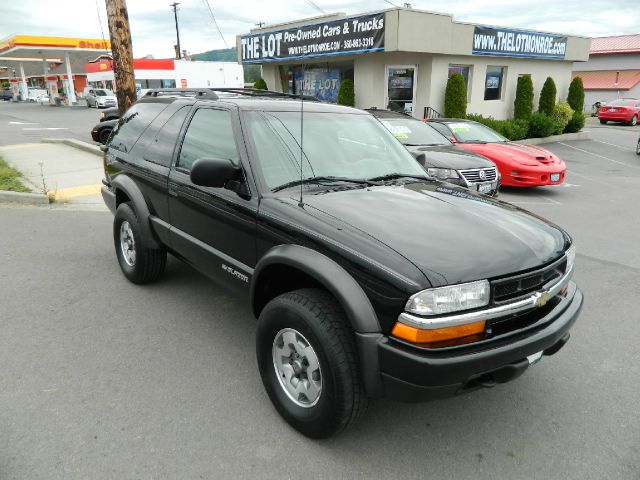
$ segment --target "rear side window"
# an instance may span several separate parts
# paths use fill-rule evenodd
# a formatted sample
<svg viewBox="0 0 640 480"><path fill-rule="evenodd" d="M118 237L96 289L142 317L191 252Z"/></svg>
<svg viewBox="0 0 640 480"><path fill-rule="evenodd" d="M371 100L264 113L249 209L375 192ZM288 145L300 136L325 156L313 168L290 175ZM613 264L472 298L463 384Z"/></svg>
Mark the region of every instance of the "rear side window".
<svg viewBox="0 0 640 480"><path fill-rule="evenodd" d="M452 136L451 132L447 126L440 123L434 122L429 122L428 124L430 125L443 135L448 138Z"/></svg>
<svg viewBox="0 0 640 480"><path fill-rule="evenodd" d="M168 106L164 103L145 103L132 106L119 121L115 128L110 141L110 146L125 153L131 152L132 149L140 136L154 119Z"/></svg>
<svg viewBox="0 0 640 480"><path fill-rule="evenodd" d="M182 126L190 109L189 105L181 108L176 112L170 118L159 131L147 149L144 155L145 160L164 166L170 167L173 156L174 148L178 138Z"/></svg>
<svg viewBox="0 0 640 480"><path fill-rule="evenodd" d="M208 109L198 109L194 115L187 129L178 161L176 165L189 171L196 160L204 157L224 159L229 159L237 166L239 159L234 139L230 112L224 110Z"/></svg>

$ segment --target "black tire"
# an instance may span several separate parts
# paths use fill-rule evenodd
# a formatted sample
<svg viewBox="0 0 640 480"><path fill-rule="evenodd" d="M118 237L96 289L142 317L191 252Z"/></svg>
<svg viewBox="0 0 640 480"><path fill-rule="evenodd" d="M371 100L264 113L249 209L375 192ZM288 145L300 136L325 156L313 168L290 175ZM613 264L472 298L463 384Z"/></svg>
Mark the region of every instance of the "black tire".
<svg viewBox="0 0 640 480"><path fill-rule="evenodd" d="M103 128L99 133L98 135L99 139L99 143L104 144L106 144L112 130L111 128Z"/></svg>
<svg viewBox="0 0 640 480"><path fill-rule="evenodd" d="M633 126L637 125L638 121L638 116L636 115L634 115L629 123L629 125Z"/></svg>
<svg viewBox="0 0 640 480"><path fill-rule="evenodd" d="M136 284L142 284L154 282L160 277L164 270L166 263L167 253L165 249L152 249L145 247L145 244L139 219L129 202L123 202L117 208L113 226L114 242L118 261L123 273L127 279ZM135 255L132 263L125 258L125 253L121 244L121 229L124 222L127 222L133 239L129 251L134 251Z"/></svg>
<svg viewBox="0 0 640 480"><path fill-rule="evenodd" d="M368 401L361 378L359 361L349 321L339 303L326 291L314 289L302 289L280 295L265 306L258 320L256 342L258 364L264 386L275 408L292 427L310 438L325 438L341 432L364 414ZM316 404L305 407L294 403L279 380L273 353L276 338L283 329L294 329L301 334L313 349L320 366L322 385Z"/></svg>
<svg viewBox="0 0 640 480"><path fill-rule="evenodd" d="M636 154L639 155L640 155L640 140L639 138L636 148Z"/></svg>
<svg viewBox="0 0 640 480"><path fill-rule="evenodd" d="M606 125L608 121L606 120L600 119L600 123L604 125Z"/></svg>

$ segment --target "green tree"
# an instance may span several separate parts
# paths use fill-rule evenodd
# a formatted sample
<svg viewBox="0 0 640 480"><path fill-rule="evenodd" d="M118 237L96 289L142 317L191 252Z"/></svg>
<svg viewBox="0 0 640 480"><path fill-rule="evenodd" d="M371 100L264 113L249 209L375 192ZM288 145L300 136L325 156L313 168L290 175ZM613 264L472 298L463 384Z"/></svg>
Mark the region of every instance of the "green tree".
<svg viewBox="0 0 640 480"><path fill-rule="evenodd" d="M349 79L345 79L341 81L341 82L338 94L337 103L340 105L355 107L355 101L354 82Z"/></svg>
<svg viewBox="0 0 640 480"><path fill-rule="evenodd" d="M256 89L264 90L268 90L268 88L265 80L261 77L255 81L253 88Z"/></svg>
<svg viewBox="0 0 640 480"><path fill-rule="evenodd" d="M450 118L466 118L467 98L467 91L465 82L463 76L458 73L454 73L449 79L446 86L445 93L444 116Z"/></svg>
<svg viewBox="0 0 640 480"><path fill-rule="evenodd" d="M583 82L581 77L577 76L572 81L569 87L567 101L571 107L575 112L583 112L584 108L584 100L585 96Z"/></svg>
<svg viewBox="0 0 640 480"><path fill-rule="evenodd" d="M533 111L534 91L533 83L530 75L523 75L518 78L517 83L516 97L514 103L514 119L527 120L530 118Z"/></svg>
<svg viewBox="0 0 640 480"><path fill-rule="evenodd" d="M538 111L543 113L550 117L553 115L556 101L556 97L557 91L554 81L551 77L547 77L540 94Z"/></svg>

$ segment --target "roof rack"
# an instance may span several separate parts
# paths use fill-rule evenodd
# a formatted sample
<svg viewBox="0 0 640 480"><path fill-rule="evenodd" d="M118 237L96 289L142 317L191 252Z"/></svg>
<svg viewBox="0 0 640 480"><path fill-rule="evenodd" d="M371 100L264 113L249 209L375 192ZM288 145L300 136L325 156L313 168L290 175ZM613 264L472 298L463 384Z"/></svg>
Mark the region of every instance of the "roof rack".
<svg viewBox="0 0 640 480"><path fill-rule="evenodd" d="M195 97L214 100L221 99L215 92L260 97L286 98L299 99L310 101L319 101L316 97L307 95L292 94L288 93L250 88L161 88L159 89L151 89L145 93L143 97L178 96L184 96Z"/></svg>

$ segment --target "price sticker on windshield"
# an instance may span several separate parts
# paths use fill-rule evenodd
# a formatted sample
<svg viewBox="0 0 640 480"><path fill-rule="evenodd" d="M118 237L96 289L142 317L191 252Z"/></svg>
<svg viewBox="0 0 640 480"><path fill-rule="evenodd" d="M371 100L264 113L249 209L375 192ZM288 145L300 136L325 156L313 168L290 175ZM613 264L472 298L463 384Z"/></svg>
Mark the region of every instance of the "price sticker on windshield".
<svg viewBox="0 0 640 480"><path fill-rule="evenodd" d="M451 130L455 133L460 132L465 132L469 131L469 126L463 123L452 123L448 125Z"/></svg>

